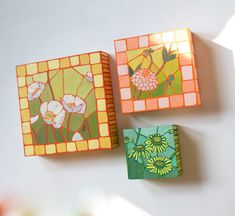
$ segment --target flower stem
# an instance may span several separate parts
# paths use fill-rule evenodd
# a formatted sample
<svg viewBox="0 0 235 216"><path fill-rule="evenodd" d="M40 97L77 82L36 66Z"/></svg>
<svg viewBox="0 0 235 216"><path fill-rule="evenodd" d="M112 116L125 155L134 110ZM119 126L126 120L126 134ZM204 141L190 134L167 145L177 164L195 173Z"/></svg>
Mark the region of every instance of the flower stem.
<svg viewBox="0 0 235 216"><path fill-rule="evenodd" d="M144 177L145 167L143 163L142 173L141 177L142 176L143 179Z"/></svg>
<svg viewBox="0 0 235 216"><path fill-rule="evenodd" d="M33 128L34 127L31 127L32 133L35 138L36 142L36 144L39 144L39 141L36 133Z"/></svg>
<svg viewBox="0 0 235 216"><path fill-rule="evenodd" d="M135 161L135 165L136 163L135 168L135 178L139 177L138 176L138 163L139 162Z"/></svg>
<svg viewBox="0 0 235 216"><path fill-rule="evenodd" d="M67 138L67 142L69 139L69 129L71 116L71 113L68 114L67 128L66 136Z"/></svg>
<svg viewBox="0 0 235 216"><path fill-rule="evenodd" d="M53 98L54 100L55 98L52 88L50 81L49 74L49 73L47 73L47 78L49 87Z"/></svg>
<svg viewBox="0 0 235 216"><path fill-rule="evenodd" d="M142 93L142 90L140 90L140 92L137 98L138 99L139 99Z"/></svg>

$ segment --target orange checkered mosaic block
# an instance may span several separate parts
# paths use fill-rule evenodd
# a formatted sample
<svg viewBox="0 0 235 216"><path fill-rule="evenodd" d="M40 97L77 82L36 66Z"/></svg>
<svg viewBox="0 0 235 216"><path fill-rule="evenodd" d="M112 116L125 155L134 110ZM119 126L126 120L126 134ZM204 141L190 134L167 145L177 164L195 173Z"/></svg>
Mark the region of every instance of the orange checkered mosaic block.
<svg viewBox="0 0 235 216"><path fill-rule="evenodd" d="M192 35L189 29L178 29L180 30L145 35L116 40L114 41L115 45L116 58L120 91L122 112L127 113L173 108L195 106L200 105L201 103L198 85L198 81L193 48Z"/></svg>
<svg viewBox="0 0 235 216"><path fill-rule="evenodd" d="M118 146L116 122L111 83L109 64L109 55L103 52L94 52L78 55L23 65L16 66L22 128L25 156L40 155L45 155L68 152L82 151L100 149L109 149Z"/></svg>

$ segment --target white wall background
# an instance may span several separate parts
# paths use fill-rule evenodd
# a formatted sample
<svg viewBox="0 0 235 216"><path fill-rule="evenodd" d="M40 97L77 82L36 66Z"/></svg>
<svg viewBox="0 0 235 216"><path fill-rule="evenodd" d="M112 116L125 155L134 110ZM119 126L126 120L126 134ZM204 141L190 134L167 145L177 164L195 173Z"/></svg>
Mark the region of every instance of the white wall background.
<svg viewBox="0 0 235 216"><path fill-rule="evenodd" d="M143 0L96 0L0 0L0 135L1 139L0 148L0 201L5 209L4 216L71 216L75 215L90 216L133 216L178 215L202 216L206 215L221 216L235 216L235 211L234 199L235 195L235 145L234 141L235 107L235 71L234 67L235 37L235 0L181 0L177 1ZM118 38L174 29L188 26L195 33L194 39L203 106L199 108L177 109L169 111L160 111L129 115L120 115L119 98L115 65L112 59L112 74L120 140L120 147L112 151L79 153L53 157L34 157L24 158L22 142L15 72L15 65L65 56L96 50L103 50L108 52L113 56L113 40ZM131 181L127 179L126 168L122 139L122 128L147 126L172 123L180 125L180 133L184 174L181 178L168 180L143 180Z"/></svg>

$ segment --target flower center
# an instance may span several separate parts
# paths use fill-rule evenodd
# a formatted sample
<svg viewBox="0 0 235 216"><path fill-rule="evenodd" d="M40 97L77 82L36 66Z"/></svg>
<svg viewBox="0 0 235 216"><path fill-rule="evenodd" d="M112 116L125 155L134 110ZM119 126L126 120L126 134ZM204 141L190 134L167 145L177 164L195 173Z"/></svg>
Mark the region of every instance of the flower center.
<svg viewBox="0 0 235 216"><path fill-rule="evenodd" d="M55 117L54 113L50 111L47 111L45 115L45 119L49 121L52 121Z"/></svg>
<svg viewBox="0 0 235 216"><path fill-rule="evenodd" d="M146 78L149 76L150 72L149 70L145 70L143 73L143 76Z"/></svg>
<svg viewBox="0 0 235 216"><path fill-rule="evenodd" d="M142 145L137 145L136 148L139 152L140 151L144 149L144 146Z"/></svg>
<svg viewBox="0 0 235 216"><path fill-rule="evenodd" d="M160 136L156 136L152 138L152 143L156 145L160 145L162 142L162 140Z"/></svg>
<svg viewBox="0 0 235 216"><path fill-rule="evenodd" d="M75 103L68 103L67 105L71 108L75 107Z"/></svg>
<svg viewBox="0 0 235 216"><path fill-rule="evenodd" d="M163 168L165 165L163 161L156 161L155 166L158 168Z"/></svg>

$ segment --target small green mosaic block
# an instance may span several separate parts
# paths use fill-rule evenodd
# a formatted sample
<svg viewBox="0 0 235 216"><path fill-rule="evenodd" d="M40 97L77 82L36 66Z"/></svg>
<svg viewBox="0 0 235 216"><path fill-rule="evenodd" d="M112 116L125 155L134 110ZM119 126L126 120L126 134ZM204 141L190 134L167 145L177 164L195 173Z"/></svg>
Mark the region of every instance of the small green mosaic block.
<svg viewBox="0 0 235 216"><path fill-rule="evenodd" d="M179 140L178 131L176 125L167 125L165 126L160 126L145 128L140 128L124 129L124 141L125 145L127 162L128 174L128 179L140 179L163 178L176 178L182 174L181 160L180 153Z"/></svg>

